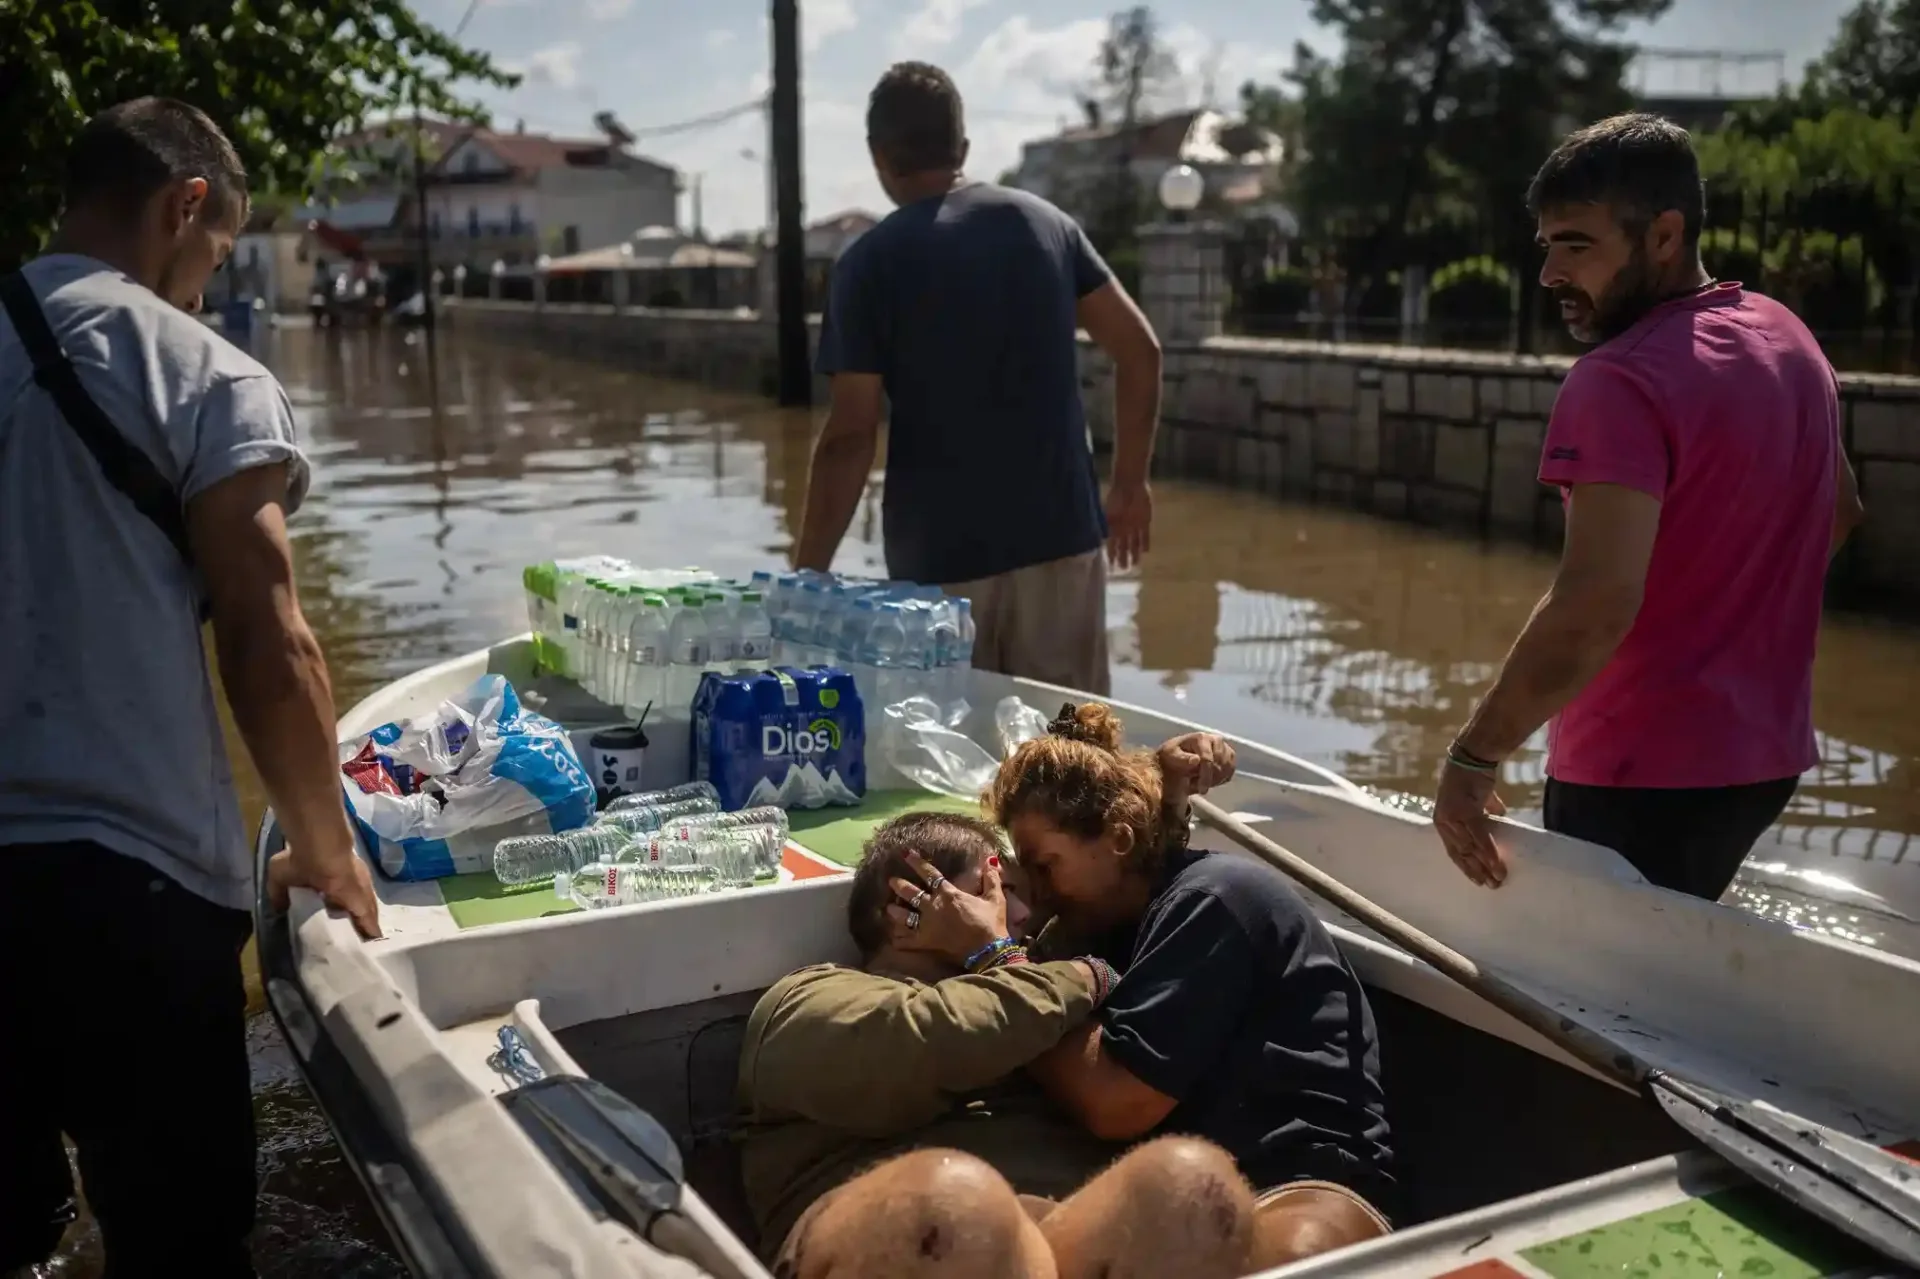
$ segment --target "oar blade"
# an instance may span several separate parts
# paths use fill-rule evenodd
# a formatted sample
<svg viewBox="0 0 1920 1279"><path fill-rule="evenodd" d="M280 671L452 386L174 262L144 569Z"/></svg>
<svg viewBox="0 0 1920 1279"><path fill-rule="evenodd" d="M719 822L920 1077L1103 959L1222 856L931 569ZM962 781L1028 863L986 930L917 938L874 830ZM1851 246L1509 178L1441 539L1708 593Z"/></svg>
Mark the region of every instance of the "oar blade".
<svg viewBox="0 0 1920 1279"><path fill-rule="evenodd" d="M1689 1081L1682 1083L1657 1073L1648 1080L1648 1091L1669 1117L1703 1145L1741 1171L1831 1225L1906 1266L1920 1270L1920 1224L1914 1213L1920 1207L1910 1191L1879 1183L1875 1173L1849 1155L1841 1155L1806 1133L1796 1132L1748 1106Z"/></svg>

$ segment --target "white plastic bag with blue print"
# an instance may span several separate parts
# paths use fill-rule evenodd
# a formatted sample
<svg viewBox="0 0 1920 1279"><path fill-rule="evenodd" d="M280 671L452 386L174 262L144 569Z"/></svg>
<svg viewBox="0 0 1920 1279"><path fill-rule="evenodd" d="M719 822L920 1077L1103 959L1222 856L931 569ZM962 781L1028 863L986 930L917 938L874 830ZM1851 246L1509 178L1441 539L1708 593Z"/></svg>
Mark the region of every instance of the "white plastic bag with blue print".
<svg viewBox="0 0 1920 1279"><path fill-rule="evenodd" d="M545 717L523 710L513 687L500 675L487 675L425 716L387 725L341 746L345 791L360 837L370 856L388 877L399 880L424 880L490 869L495 845L506 837L573 830L593 820L595 787L562 727Z"/></svg>

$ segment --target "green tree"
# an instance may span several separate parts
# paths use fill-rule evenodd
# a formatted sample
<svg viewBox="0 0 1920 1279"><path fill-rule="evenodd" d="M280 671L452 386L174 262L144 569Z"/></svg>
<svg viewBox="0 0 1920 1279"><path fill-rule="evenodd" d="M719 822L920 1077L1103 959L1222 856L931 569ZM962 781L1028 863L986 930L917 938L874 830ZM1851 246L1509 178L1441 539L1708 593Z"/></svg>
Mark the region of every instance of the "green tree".
<svg viewBox="0 0 1920 1279"><path fill-rule="evenodd" d="M1110 16L1109 28L1096 54L1094 82L1081 96L1081 106L1091 126L1113 126L1112 169L1099 183L1094 202L1097 212L1093 234L1103 251L1112 251L1131 243L1147 199L1132 171L1142 124L1149 108L1179 76L1178 60L1163 40L1157 18L1148 6L1135 6Z"/></svg>
<svg viewBox="0 0 1920 1279"><path fill-rule="evenodd" d="M1920 108L1920 0L1864 0L1843 17L1838 33L1826 52L1808 67L1804 95L1824 106L1850 106L1872 116L1908 117Z"/></svg>
<svg viewBox="0 0 1920 1279"><path fill-rule="evenodd" d="M1362 273L1393 270L1411 232L1423 223L1468 210L1496 218L1495 234L1503 240L1521 235L1525 219L1520 200L1533 169L1569 129L1630 104L1621 80L1632 51L1619 37L1625 22L1658 18L1671 0L1314 0L1312 16L1344 37L1338 61L1300 44L1288 79L1301 100L1302 156L1295 197L1309 226L1351 238Z"/></svg>
<svg viewBox="0 0 1920 1279"><path fill-rule="evenodd" d="M7 72L0 76L0 170L16 176L0 194L0 269L37 252L58 213L65 150L86 118L119 101L150 94L181 98L205 109L233 137L257 190L296 192L307 187L319 155L341 132L413 106L438 114L479 119L477 108L454 92L462 81L507 86L518 82L488 58L419 20L405 0L44 0L29 4L0 3L0 47L9 51Z"/></svg>

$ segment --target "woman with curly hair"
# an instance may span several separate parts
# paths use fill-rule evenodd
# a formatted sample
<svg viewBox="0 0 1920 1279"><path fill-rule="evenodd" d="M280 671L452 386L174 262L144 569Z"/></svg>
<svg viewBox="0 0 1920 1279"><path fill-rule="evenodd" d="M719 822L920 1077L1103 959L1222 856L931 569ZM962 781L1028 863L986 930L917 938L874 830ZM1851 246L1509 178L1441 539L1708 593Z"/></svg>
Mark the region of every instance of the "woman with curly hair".
<svg viewBox="0 0 1920 1279"><path fill-rule="evenodd" d="M1375 1023L1365 993L1326 929L1278 871L1247 857L1188 848L1188 798L1232 776L1232 746L1209 733L1176 738L1154 752L1123 750L1120 721L1106 705L1065 707L1045 736L1026 742L1002 765L985 798L990 815L1008 831L1036 918L1053 917L1033 949L1036 958L1060 950L1067 937L1123 974L1095 1016L1029 1067L1041 1086L1091 1134L1117 1142L1176 1132L1208 1139L1229 1152L1259 1194L1253 1258L1260 1270L1385 1234L1393 1184ZM955 912L906 884L917 905L914 945L977 948Z"/></svg>

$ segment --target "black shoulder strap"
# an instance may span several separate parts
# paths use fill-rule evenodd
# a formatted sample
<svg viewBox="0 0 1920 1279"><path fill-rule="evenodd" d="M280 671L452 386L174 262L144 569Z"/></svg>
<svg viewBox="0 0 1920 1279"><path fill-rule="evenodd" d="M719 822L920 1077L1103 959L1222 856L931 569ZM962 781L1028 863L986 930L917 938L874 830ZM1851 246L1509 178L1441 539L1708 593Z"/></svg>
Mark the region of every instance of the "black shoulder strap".
<svg viewBox="0 0 1920 1279"><path fill-rule="evenodd" d="M145 453L114 426L85 388L52 331L35 295L20 270L0 277L0 300L33 363L35 381L51 396L65 421L92 455L107 480L167 537L190 567L192 559L179 496Z"/></svg>

